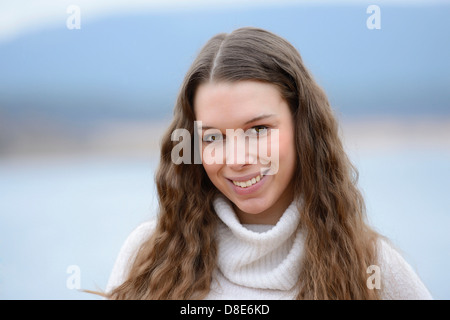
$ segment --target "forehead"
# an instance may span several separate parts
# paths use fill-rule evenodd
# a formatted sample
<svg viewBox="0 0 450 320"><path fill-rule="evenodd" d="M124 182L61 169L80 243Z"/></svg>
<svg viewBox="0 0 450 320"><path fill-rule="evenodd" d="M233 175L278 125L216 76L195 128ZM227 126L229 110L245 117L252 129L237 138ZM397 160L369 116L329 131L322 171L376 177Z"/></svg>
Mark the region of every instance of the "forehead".
<svg viewBox="0 0 450 320"><path fill-rule="evenodd" d="M205 124L219 128L232 128L241 125L250 119L257 117L262 114L272 114L279 115L285 111L286 105L277 87L272 84L254 81L241 81L232 83L226 82L221 82L217 83L211 82L205 83L199 86L196 92L194 102L194 110L197 121L201 121Z"/></svg>

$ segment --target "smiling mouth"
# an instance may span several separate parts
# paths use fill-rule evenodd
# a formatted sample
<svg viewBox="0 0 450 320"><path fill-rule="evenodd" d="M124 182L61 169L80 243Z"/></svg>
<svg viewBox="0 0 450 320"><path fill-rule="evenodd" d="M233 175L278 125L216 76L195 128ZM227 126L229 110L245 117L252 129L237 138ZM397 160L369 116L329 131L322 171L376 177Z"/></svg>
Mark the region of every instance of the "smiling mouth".
<svg viewBox="0 0 450 320"><path fill-rule="evenodd" d="M264 176L264 174L259 174L259 175L246 181L241 181L231 180L233 184L237 186L242 188L246 188L251 186L259 182Z"/></svg>

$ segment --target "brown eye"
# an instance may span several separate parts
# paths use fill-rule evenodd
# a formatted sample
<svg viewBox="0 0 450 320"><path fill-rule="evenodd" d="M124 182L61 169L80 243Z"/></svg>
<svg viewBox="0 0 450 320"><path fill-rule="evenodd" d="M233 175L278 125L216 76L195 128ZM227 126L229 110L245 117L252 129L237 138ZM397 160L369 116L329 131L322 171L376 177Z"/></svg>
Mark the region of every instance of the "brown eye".
<svg viewBox="0 0 450 320"><path fill-rule="evenodd" d="M214 142L222 139L222 136L219 134L208 134L210 135L205 135L203 139L204 142Z"/></svg>
<svg viewBox="0 0 450 320"><path fill-rule="evenodd" d="M258 135L266 134L268 129L268 127L263 125L258 125L260 126L256 126L251 129L253 131Z"/></svg>

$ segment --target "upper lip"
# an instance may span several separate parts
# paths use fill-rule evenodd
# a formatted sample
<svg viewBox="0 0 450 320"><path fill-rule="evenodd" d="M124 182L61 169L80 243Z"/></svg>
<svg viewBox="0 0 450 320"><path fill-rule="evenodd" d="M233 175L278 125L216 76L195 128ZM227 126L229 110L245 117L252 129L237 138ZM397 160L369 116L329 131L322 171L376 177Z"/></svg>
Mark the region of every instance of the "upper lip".
<svg viewBox="0 0 450 320"><path fill-rule="evenodd" d="M236 177L230 177L227 179L234 181L242 182L250 180L253 178L255 178L261 174L260 170L259 172L253 173L254 174L249 174L244 176Z"/></svg>

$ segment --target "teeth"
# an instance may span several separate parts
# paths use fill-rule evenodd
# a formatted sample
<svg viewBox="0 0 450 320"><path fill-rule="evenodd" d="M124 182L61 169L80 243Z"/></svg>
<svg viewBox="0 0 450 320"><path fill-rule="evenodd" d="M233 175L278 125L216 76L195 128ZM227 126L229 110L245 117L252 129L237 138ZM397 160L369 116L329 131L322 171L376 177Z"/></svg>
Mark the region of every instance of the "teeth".
<svg viewBox="0 0 450 320"><path fill-rule="evenodd" d="M233 181L233 183L237 186L244 188L251 186L251 185L255 184L260 181L263 176L264 175L258 175L258 176L247 181Z"/></svg>

